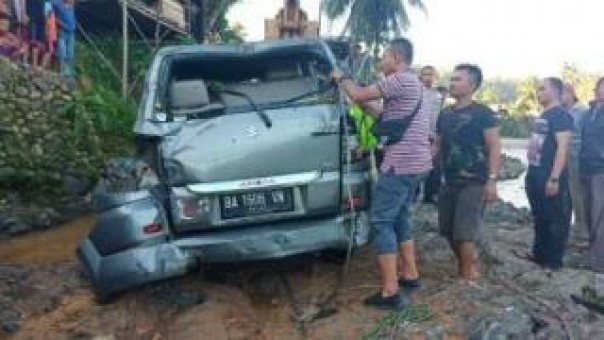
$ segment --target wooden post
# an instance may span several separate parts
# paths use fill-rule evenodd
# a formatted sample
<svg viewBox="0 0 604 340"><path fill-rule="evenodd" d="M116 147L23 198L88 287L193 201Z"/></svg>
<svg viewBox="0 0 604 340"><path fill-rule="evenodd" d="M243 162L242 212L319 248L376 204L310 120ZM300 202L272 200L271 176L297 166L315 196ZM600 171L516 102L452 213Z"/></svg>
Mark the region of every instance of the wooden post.
<svg viewBox="0 0 604 340"><path fill-rule="evenodd" d="M129 53L128 49L129 45L128 36L128 13L127 0L122 0L122 42L123 46L122 65L122 97L125 99L128 94L128 83L129 85L128 76L128 57Z"/></svg>

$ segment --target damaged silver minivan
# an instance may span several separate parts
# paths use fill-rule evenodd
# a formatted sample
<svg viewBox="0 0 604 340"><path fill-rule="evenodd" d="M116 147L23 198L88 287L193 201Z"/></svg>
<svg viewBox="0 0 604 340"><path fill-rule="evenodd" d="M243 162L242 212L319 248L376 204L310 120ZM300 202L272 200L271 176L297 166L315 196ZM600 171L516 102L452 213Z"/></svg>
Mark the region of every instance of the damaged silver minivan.
<svg viewBox="0 0 604 340"><path fill-rule="evenodd" d="M93 197L96 213L95 227L78 248L78 255L88 274L97 297L102 300L131 287L184 274L189 269L205 263L230 262L283 258L290 255L328 250L344 250L367 243L367 214L370 192L367 159L354 157L355 140L342 95L330 81L329 74L338 61L331 46L319 39L295 39L231 45L201 45L164 48L157 54L148 73L135 127L141 151L140 156L158 178L153 186L119 191L97 191Z"/></svg>

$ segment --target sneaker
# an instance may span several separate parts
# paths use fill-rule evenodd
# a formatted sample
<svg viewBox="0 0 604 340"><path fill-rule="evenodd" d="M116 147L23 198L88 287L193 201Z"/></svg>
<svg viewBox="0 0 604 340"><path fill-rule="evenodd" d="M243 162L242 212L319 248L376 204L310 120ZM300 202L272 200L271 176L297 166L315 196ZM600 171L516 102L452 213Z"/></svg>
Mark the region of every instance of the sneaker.
<svg viewBox="0 0 604 340"><path fill-rule="evenodd" d="M402 279L402 278L398 280L399 287L409 290L415 290L421 288L421 281L419 278L413 279Z"/></svg>
<svg viewBox="0 0 604 340"><path fill-rule="evenodd" d="M363 302L363 305L386 310L399 310L404 308L410 303L398 293L394 295L387 297L382 296L381 292L379 292L366 298Z"/></svg>

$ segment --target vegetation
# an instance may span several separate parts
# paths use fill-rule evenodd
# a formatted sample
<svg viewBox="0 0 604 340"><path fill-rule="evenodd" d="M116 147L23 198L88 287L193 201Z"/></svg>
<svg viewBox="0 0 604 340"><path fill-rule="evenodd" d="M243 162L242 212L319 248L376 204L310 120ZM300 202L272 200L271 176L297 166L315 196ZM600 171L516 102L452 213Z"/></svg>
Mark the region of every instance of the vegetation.
<svg viewBox="0 0 604 340"><path fill-rule="evenodd" d="M502 135L509 137L528 137L530 133L530 125L533 118L539 114L541 108L538 102L537 95L538 78L532 76L519 79L491 79L486 81L481 90L477 95L478 100L485 103L494 109L501 113L501 127ZM576 66L567 63L563 65L560 74L564 81L574 85L580 101L586 103L593 98L593 89L597 80L597 75L581 71Z"/></svg>
<svg viewBox="0 0 604 340"><path fill-rule="evenodd" d="M430 320L434 315L432 310L428 304L414 304L400 311L391 312L376 323L369 333L363 336L363 339L369 340L376 339L391 338L409 324L418 324Z"/></svg>
<svg viewBox="0 0 604 340"><path fill-rule="evenodd" d="M410 21L407 10L409 5L425 11L425 7L422 0L383 0L379 1L371 0L324 0L324 10L330 20L346 18L346 25L343 33L350 35L355 42L362 42L370 49L377 52L385 43L393 37L401 36L402 32L406 31L410 25Z"/></svg>

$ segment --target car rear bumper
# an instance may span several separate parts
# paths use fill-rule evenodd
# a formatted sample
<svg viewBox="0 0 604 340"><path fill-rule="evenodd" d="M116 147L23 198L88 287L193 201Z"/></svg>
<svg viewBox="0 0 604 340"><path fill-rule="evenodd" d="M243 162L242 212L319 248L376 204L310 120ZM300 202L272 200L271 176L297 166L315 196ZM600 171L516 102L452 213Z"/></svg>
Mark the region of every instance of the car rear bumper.
<svg viewBox="0 0 604 340"><path fill-rule="evenodd" d="M197 263L236 262L269 259L276 259L292 255L328 249L347 249L350 233L350 221L343 218L331 218L329 219L296 221L218 231L169 239L161 243L132 248L111 254L102 255L92 241L88 238L81 243L78 249L78 256L89 274L93 287L99 298L104 299L118 292L136 286L184 274L190 268ZM363 215L356 227L355 244L359 245L365 242L367 233L366 220Z"/></svg>

